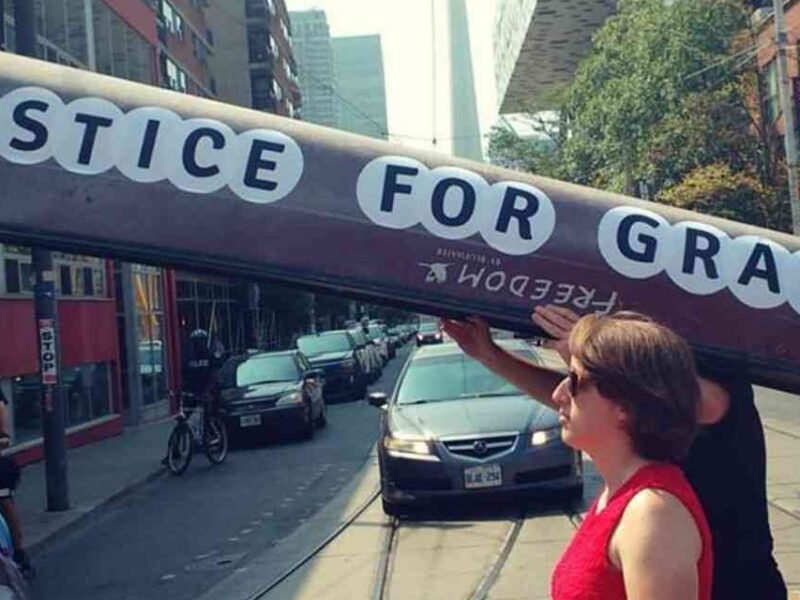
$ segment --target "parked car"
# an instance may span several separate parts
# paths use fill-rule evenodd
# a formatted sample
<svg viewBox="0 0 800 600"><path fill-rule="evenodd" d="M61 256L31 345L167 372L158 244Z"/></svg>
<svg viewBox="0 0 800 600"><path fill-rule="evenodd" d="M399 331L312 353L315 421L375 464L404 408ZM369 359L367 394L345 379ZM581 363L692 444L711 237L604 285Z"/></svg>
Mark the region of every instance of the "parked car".
<svg viewBox="0 0 800 600"><path fill-rule="evenodd" d="M427 321L420 324L416 334L416 343L418 347L426 344L439 344L443 342L443 335L438 321Z"/></svg>
<svg viewBox="0 0 800 600"><path fill-rule="evenodd" d="M300 433L304 438L312 438L316 426L325 426L327 413L323 393L323 372L319 369L314 369L306 357L298 350L263 353L230 358L220 371L220 411L231 435L246 433L257 433L266 435L288 431Z"/></svg>
<svg viewBox="0 0 800 600"><path fill-rule="evenodd" d="M363 362L366 366L367 377L369 384L375 381L382 375L383 361L376 346L359 325L358 327L348 331L355 341Z"/></svg>
<svg viewBox="0 0 800 600"><path fill-rule="evenodd" d="M361 399L366 395L367 387L367 367L361 362L366 360L363 356L359 356L356 340L345 330L334 330L322 333L303 336L297 339L297 347L306 357L314 368L322 369L324 373L324 395L327 403L335 399Z"/></svg>
<svg viewBox="0 0 800 600"><path fill-rule="evenodd" d="M529 397L466 355L453 343L418 349L406 366L390 400L383 394L369 394L369 404L385 408L381 418L378 452L383 505L385 513L392 515L439 500L462 501L499 495L516 495L555 490L569 496L582 494L583 484L581 455L563 443L557 413ZM500 340L501 346L530 361L542 363L530 346L519 340Z"/></svg>
<svg viewBox="0 0 800 600"><path fill-rule="evenodd" d="M377 323L370 323L367 328L366 334L371 339L378 349L384 365L393 357L393 352L389 344L388 337L383 326Z"/></svg>

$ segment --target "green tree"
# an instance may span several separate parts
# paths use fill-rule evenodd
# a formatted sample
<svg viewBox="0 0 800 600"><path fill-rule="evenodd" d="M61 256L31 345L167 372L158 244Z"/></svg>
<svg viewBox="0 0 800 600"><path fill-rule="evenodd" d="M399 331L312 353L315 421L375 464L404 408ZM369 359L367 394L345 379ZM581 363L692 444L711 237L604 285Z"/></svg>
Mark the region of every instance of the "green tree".
<svg viewBox="0 0 800 600"><path fill-rule="evenodd" d="M681 208L774 229L783 229L787 227L790 217L784 205L779 204L774 190L763 185L754 172L732 170L729 165L716 163L696 169L683 178L681 182L662 191L657 198L658 201Z"/></svg>
<svg viewBox="0 0 800 600"><path fill-rule="evenodd" d="M643 183L650 198L751 222L785 229L788 201L782 179L782 150L775 130L763 123L762 83L755 62L756 33L750 28L749 12L740 0L619 0L618 11L596 34L591 52L578 67L574 79L560 95L561 131L567 131L549 156L541 157L531 148L500 138L497 143L506 154L497 154L510 163L517 157L519 168L582 184L637 196ZM715 198L703 203L694 194L701 187ZM745 196L756 202L756 207L746 207ZM725 191L733 194L725 209Z"/></svg>
<svg viewBox="0 0 800 600"><path fill-rule="evenodd" d="M740 85L741 71L731 68L731 54L747 21L741 2L734 0L678 0L668 5L661 0L620 0L619 10L596 35L591 53L581 64L569 89L562 110L571 134L565 143L561 157L565 176L572 181L611 189L615 191L633 193L636 182L651 180L653 167L650 155L655 137L666 135L664 121L672 118L672 127L681 121L675 119L705 94L726 90L726 102L746 106L746 99L736 94L745 92ZM704 162L703 156L685 157L691 168ZM682 152L705 147L698 143ZM742 128L746 129L750 119L745 118ZM670 172L670 177L683 175Z"/></svg>

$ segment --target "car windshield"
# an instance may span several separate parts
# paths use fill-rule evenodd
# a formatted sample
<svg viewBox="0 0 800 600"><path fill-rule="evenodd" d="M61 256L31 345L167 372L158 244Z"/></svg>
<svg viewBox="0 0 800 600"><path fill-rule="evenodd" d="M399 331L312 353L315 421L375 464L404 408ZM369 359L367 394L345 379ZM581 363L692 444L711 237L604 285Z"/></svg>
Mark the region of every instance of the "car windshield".
<svg viewBox="0 0 800 600"><path fill-rule="evenodd" d="M397 401L400 405L407 404L493 396L516 395L522 393L515 387L474 360L460 353L451 355L417 359L411 363L400 385ZM534 358L531 353L519 351L514 353L529 360Z"/></svg>
<svg viewBox="0 0 800 600"><path fill-rule="evenodd" d="M236 367L236 386L246 386L261 383L289 381L296 381L299 377L298 369L293 357L289 355L278 355L276 356L265 356L249 358Z"/></svg>
<svg viewBox="0 0 800 600"><path fill-rule="evenodd" d="M439 327L438 323L434 322L427 322L420 325L419 332L422 333L435 333L439 331Z"/></svg>
<svg viewBox="0 0 800 600"><path fill-rule="evenodd" d="M307 356L312 356L324 353L333 352L343 352L351 350L351 343L349 338L346 333L337 334L314 336L305 336L298 339L297 344L300 350Z"/></svg>

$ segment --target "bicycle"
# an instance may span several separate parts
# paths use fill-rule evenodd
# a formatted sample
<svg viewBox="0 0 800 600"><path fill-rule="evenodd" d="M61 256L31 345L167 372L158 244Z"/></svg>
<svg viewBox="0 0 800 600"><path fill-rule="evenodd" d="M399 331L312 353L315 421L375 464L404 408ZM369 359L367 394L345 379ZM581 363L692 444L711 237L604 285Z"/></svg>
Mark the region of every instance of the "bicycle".
<svg viewBox="0 0 800 600"><path fill-rule="evenodd" d="M228 434L223 420L213 409L208 411L208 406L211 402L205 399L190 407L186 405L185 400L193 399L195 395L189 392L180 391L180 409L175 418L176 422L168 440L167 457L167 466L174 475L182 475L188 468L191 462L195 451L202 450L210 462L215 465L220 464L225 460L228 452ZM196 413L198 418L192 418Z"/></svg>

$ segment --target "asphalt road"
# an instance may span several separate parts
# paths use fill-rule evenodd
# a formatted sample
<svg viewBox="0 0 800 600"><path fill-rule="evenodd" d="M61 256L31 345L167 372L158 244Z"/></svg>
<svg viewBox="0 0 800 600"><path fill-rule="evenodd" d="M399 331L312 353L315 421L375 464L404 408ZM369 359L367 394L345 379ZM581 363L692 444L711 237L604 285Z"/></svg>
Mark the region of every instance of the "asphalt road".
<svg viewBox="0 0 800 600"><path fill-rule="evenodd" d="M181 600L194 598L236 569L245 568L249 557L264 551L293 530L328 502L360 470L377 439L379 412L362 401L329 406L328 427L318 431L311 442L285 440L235 449L222 466L212 467L199 455L183 477L163 478L141 488L96 515L88 526L62 539L36 560L39 575L33 585L34 597L41 600ZM408 344L384 370L384 376L369 389L389 393L412 347Z"/></svg>

